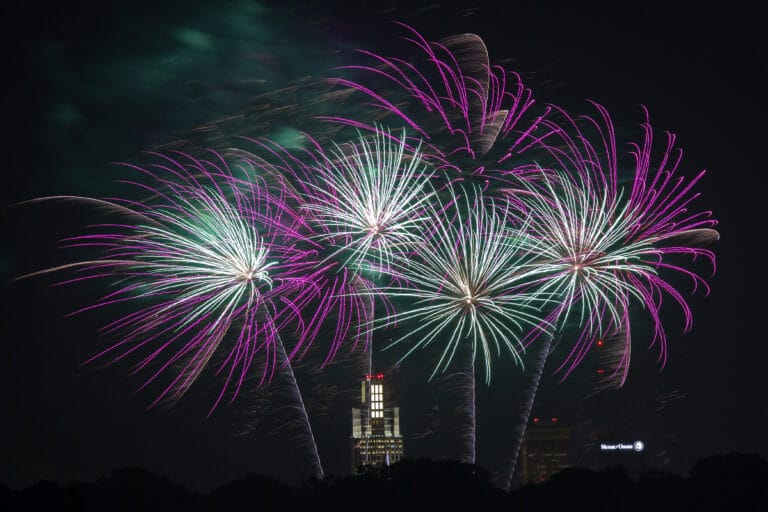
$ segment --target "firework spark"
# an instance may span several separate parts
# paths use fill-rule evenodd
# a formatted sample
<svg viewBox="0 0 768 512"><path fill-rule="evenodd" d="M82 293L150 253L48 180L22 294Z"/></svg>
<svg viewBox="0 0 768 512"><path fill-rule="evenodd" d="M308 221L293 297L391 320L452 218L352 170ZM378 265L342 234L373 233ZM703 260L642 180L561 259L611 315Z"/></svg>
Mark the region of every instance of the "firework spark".
<svg viewBox="0 0 768 512"><path fill-rule="evenodd" d="M275 370L275 345L280 343L279 332L291 325L300 341L309 339L299 312L317 295L312 274L315 265L295 221L284 213L283 198L270 192L259 176L236 177L223 159L202 160L185 155L162 156L163 162L139 170L152 184L132 183L150 196L142 201L114 199L100 204L112 205L115 212L129 218L131 223L95 225L98 232L69 239L68 246L103 249L105 256L48 270L74 269L78 275L67 282L106 278L117 284L117 289L78 313L128 302L139 308L102 328L102 334L119 336L119 340L96 354L88 362L109 358L111 362L139 356L132 373L151 372L141 389L160 378L162 374L175 373L151 405L180 398L199 377L216 352L224 352L216 374L224 375L224 385L212 407L212 411L229 390L233 400L256 362L256 353L264 352L266 360L259 383L268 382Z"/></svg>
<svg viewBox="0 0 768 512"><path fill-rule="evenodd" d="M438 340L445 341L445 346L432 374L448 369L460 343L471 343L473 361L481 354L485 370L486 382L490 382L493 352L499 357L503 348L511 354L517 363L521 362L519 352L524 349L519 339L526 329L544 329L538 314L543 302L542 295L524 291L527 281L533 271L531 265L533 259L527 239L511 229L508 223L509 212L475 189L473 194L457 193L449 187L451 201L439 210L432 206L431 216L435 225L414 254L407 258L397 259L391 274L406 285L383 288L390 297L408 299L412 303L396 315L397 324L414 322L419 325L392 342L391 346L406 342L412 344L402 359ZM384 323L392 323L396 318L386 318Z"/></svg>
<svg viewBox="0 0 768 512"><path fill-rule="evenodd" d="M428 220L425 215L427 205L434 195L428 186L434 174L422 162L419 150L407 151L404 135L399 141L388 132L379 131L370 139L360 134L356 143L339 146L329 155L325 155L314 172L306 173L313 180L303 182L306 193L302 208L321 232L316 238L324 245L334 249L328 258L340 258L344 267L357 271L374 268L387 271L396 255L406 252L419 241L422 227Z"/></svg>
<svg viewBox="0 0 768 512"><path fill-rule="evenodd" d="M323 98L364 98L367 107L360 116L325 116L337 134L351 126L368 134L327 151L310 136L295 137L313 147L290 152L268 141L252 140L264 151L258 156L242 152L234 170L218 153L199 158L176 152L151 168L135 168L149 180L132 183L148 197L138 201L81 199L106 206L127 221L96 226L93 234L69 239L69 246L102 250L107 255L43 271L72 270L78 274L67 282L110 279L117 289L83 311L132 305L137 309L104 327L102 333L119 338L88 361L139 358L132 372L150 373L141 387L163 382L154 404L179 400L214 362L225 382L210 411L228 395L235 399L258 362L263 360L259 384L267 383L278 369L285 370L313 446L313 463L323 472L291 361L304 355L315 340L331 330L326 365L351 336L353 350L362 338L370 356L372 330L399 324L407 329L389 347L408 345L401 361L421 349L444 343L431 377L449 368L460 347L467 350L469 367L462 367L469 421L464 439L466 460L475 462L475 363L481 357L489 384L493 358L507 351L518 364L528 344L544 335L523 424L525 428L544 368L556 342L552 333L576 325L579 332L558 370L568 376L583 360L596 338L615 344L618 365L611 378L622 386L628 371L631 345L630 306L639 305L649 313L662 366L667 358L666 336L661 320L662 298L670 297L682 309L688 331L693 315L683 295L666 275L683 274L708 292L706 280L677 260L681 255L708 260L714 269L714 253L700 246L719 237L709 211L689 213L702 172L690 180L676 175L681 155L671 134L655 166L653 132L646 116L642 142L632 145L633 173L620 170L614 124L603 106L595 105L600 115L576 119L554 106L534 113L533 96L516 73L491 65L484 41L474 34L461 34L434 43L401 23L417 56L413 61L363 50L365 64L340 68L350 77L329 79L339 89ZM374 298L385 296L397 300L397 313L386 298L386 315L374 321ZM490 175L506 186L504 201L486 195ZM544 168L524 156L542 147L548 160ZM405 127L399 138L380 126L383 119ZM454 190L455 182L479 178L486 184ZM511 481L520 445L516 445L507 478ZM381 291L375 284L382 276L393 280Z"/></svg>
<svg viewBox="0 0 768 512"><path fill-rule="evenodd" d="M682 154L674 146L674 136L670 134L659 164L654 170L651 165L653 134L646 112L643 143L631 145L635 164L629 191L621 185L614 126L608 113L602 106L595 104L601 118L583 117L584 121L597 130L597 137L588 137L576 121L561 110L565 120L564 126L545 120L554 139L542 143L554 160L553 170L540 171L538 179L523 181L519 189L508 189L516 204L523 205L522 212L516 212L528 221L528 234L538 241L539 289L557 298L559 304L546 318L564 331L567 319L575 319L579 332L567 355L555 372L563 372L563 379L574 371L597 341L615 343L611 351L621 350L615 370L604 377L601 386L623 386L628 375L632 340L629 309L634 302L649 312L653 325L653 335L649 345L659 347L659 361L663 367L667 357L666 335L660 315L663 296L670 296L683 310L685 332L692 327L692 314L683 294L672 285L666 273L681 274L692 279L693 291L702 286L708 294L708 285L700 275L672 259L677 256L702 257L715 267L714 253L699 246L718 238L710 212L689 213L690 204L699 195L692 192L693 186L703 175L703 171L690 180L675 176ZM521 441L531 408L527 408L522 422L523 426L504 477L508 487L511 483ZM532 405L548 355L547 349L538 365L529 399Z"/></svg>
<svg viewBox="0 0 768 512"><path fill-rule="evenodd" d="M524 182L517 196L526 205L529 233L540 241L540 247L536 270L545 277L539 278L540 290L560 299L555 315L560 331L574 315L578 324L591 336L599 336L622 324L624 312L631 298L642 300L641 292L634 286L635 278L646 279L658 273L647 257L653 249L646 239L627 244L626 237L632 221L626 204L621 206L621 195L612 197L604 188L594 188L588 180L559 172L553 174L542 172L538 182L530 181Z"/></svg>
<svg viewBox="0 0 768 512"><path fill-rule="evenodd" d="M692 279L694 292L699 286L709 291L707 283L701 276L672 259L677 254L705 258L714 267L714 253L698 245L718 238L710 212L689 212L690 204L698 195L692 189L704 172L689 180L675 175L682 154L674 145L674 136L670 135L657 168L651 168L653 133L646 116L643 143L631 145L635 164L628 191L621 184L613 122L605 109L597 104L601 119L583 117L592 126L598 128L598 136L590 138L580 129L576 121L566 115L566 128L559 128L548 120L559 143L548 142L547 147L559 170L540 173L539 179L522 182L522 188L512 192L524 206L530 235L538 239L542 290L560 298L561 304L553 314L562 328L566 320L575 318L581 330L578 340L561 366L566 376L581 362L596 339L620 334L625 343L625 355L616 373L621 385L629 365L630 331L628 309L634 301L649 312L654 325L651 346L658 343L661 366L666 362L666 337L660 314L663 296L668 295L681 307L685 317L684 331L692 326L692 313L682 293L671 284L665 273L679 273ZM576 135L572 137L567 130L574 130Z"/></svg>
<svg viewBox="0 0 768 512"><path fill-rule="evenodd" d="M345 67L341 69L357 76L349 78L331 78L330 82L361 93L375 110L368 109L363 120L346 117L329 117L330 120L373 131L377 129L369 123L372 116L393 117L396 125L404 125L424 141L425 155L439 169L449 170L462 175L483 175L486 170L503 170L505 174L523 172L529 166L510 163L513 157L525 151L532 133L541 138L540 124L547 111L531 116L534 101L531 90L525 87L519 75L500 66L490 64L487 48L482 39L474 34L454 35L438 42L430 42L411 27L398 22L408 33L403 39L415 47L417 56L411 59L385 56L369 51L360 51L371 63Z"/></svg>
<svg viewBox="0 0 768 512"><path fill-rule="evenodd" d="M429 200L429 193L423 190L431 175L421 173L417 152L406 163L405 144L393 144L388 136L372 142L360 137L359 144L337 145L335 153L326 153L316 141L306 134L314 149L290 151L266 139L247 139L259 148L259 158L252 154L247 157L256 168L266 170L272 178L284 184L284 206L306 235L315 264L312 274L317 297L305 321L305 329L313 340L323 331L331 329L329 351L322 366L333 360L345 341L352 339L350 351L356 350L360 344L368 350L372 342L370 330L365 326L373 319L375 298L381 298L382 306L389 308L389 302L379 291L373 280L379 273L380 264L407 247L415 240L414 228L422 222L419 216L419 206ZM297 344L289 356L303 356L310 344ZM372 276L363 275L365 269L373 270Z"/></svg>

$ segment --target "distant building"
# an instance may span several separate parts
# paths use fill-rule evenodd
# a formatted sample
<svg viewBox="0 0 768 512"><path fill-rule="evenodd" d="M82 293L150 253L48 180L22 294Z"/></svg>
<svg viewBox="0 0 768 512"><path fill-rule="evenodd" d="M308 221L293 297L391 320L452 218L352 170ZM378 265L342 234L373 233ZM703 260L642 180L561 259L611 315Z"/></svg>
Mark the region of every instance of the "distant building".
<svg viewBox="0 0 768 512"><path fill-rule="evenodd" d="M352 408L352 431L351 440L352 462L352 470L354 474L364 474L372 471L377 472L383 468L400 460L404 454L403 440L400 432L399 413L399 407L388 406L389 396L389 390L385 390L384 375L380 373L368 375L361 382L361 408Z"/></svg>
<svg viewBox="0 0 768 512"><path fill-rule="evenodd" d="M535 483L544 481L562 470L571 466L571 429L558 426L558 418L552 418L547 421L534 416L531 424L527 427L523 441L521 457L523 483Z"/></svg>

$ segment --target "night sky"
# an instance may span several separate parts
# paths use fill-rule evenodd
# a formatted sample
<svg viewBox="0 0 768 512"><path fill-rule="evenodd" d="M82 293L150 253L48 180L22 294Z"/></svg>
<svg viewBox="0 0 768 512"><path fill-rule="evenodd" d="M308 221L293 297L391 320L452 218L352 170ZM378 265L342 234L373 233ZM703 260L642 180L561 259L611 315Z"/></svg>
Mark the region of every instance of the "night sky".
<svg viewBox="0 0 768 512"><path fill-rule="evenodd" d="M323 8L292 2L134 2L130 8L87 2L78 7L3 7L2 156L0 281L2 301L0 376L0 480L17 489L40 480L93 480L119 467L141 466L201 492L253 471L293 482L310 473L296 435L285 421L280 389L249 392L205 419L216 385L195 387L172 409L148 409L152 394L134 391L142 381L128 375L130 366L80 366L100 345L96 331L107 317L67 314L96 300L105 290L96 286L54 287L54 276L14 281L19 276L72 260L56 241L82 232L96 214L92 209L59 203L11 206L26 199L61 194L107 197L119 193L124 171L112 162L139 160L143 153L182 139L194 144L194 129L270 102L303 100L290 86L332 75L334 66L358 62L357 47L388 53L402 33L391 21L404 21L432 40L464 32L474 32L485 40L491 60L519 72L541 103L556 103L576 112L586 112L588 98L609 108L621 134L636 134L645 104L660 138L665 129L676 133L685 154L680 172L689 177L706 168L695 208L713 211L722 238L713 245L718 264L708 297L699 292L690 297L695 326L684 335L682 314L675 308L664 309L670 352L668 365L660 372L642 323L633 337L633 365L626 388L582 402L590 379L576 374L561 384L547 372L535 411L560 416L580 432L611 430L617 436L642 437L653 454L656 467L684 475L702 457L736 451L768 455L768 405L763 368L768 353L761 329L766 309L762 230L765 222L764 149L766 46L762 14L731 1L714 8L698 6L685 9L643 2L628 8L594 8L575 1L564 10L554 4L501 2L499 7L475 3L360 2L329 2ZM392 378L401 410L407 455L440 458L455 454L455 417L451 414L450 377L427 383L431 362L418 358L392 370L393 353L377 355L379 368ZM341 355L329 368L319 372L311 356L296 368L327 473L349 473L350 408L355 403L364 366L362 354ZM478 463L494 472L501 464L529 374L509 362L492 384L479 390ZM224 131L280 137L280 124L244 126L233 121L221 123ZM588 448L575 447L585 465L592 459Z"/></svg>

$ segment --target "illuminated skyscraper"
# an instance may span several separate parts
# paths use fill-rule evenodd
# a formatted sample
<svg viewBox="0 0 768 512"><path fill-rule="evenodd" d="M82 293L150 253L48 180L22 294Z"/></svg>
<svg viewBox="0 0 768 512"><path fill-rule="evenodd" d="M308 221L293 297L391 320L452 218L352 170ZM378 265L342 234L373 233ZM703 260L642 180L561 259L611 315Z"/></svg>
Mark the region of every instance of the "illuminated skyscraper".
<svg viewBox="0 0 768 512"><path fill-rule="evenodd" d="M404 456L403 440L400 433L399 414L399 407L387 406L389 394L385 389L383 373L366 375L365 380L361 381L361 408L352 408L352 434L351 438L352 464L352 470L354 474L361 474L373 471L378 471L382 468L398 461Z"/></svg>
<svg viewBox="0 0 768 512"><path fill-rule="evenodd" d="M555 474L571 465L570 429L558 427L558 418L554 417L547 421L534 417L531 425L526 428L521 457L523 478L523 483L537 483L548 479Z"/></svg>

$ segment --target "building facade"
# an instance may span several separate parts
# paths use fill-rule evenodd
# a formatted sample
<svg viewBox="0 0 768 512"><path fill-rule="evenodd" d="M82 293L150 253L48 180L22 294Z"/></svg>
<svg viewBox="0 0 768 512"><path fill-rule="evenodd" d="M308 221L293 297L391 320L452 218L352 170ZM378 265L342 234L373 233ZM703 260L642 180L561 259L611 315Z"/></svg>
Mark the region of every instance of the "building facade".
<svg viewBox="0 0 768 512"><path fill-rule="evenodd" d="M523 442L521 456L523 483L535 483L544 481L564 469L571 466L571 443L570 428L559 427L557 417L545 422L535 417L532 424L526 430Z"/></svg>
<svg viewBox="0 0 768 512"><path fill-rule="evenodd" d="M400 432L399 407L394 407L389 404L390 394L382 373L365 375L365 379L361 381L361 408L352 408L352 431L351 440L352 470L353 474L362 474L381 471L385 467L398 461L403 457L404 451L403 440Z"/></svg>

